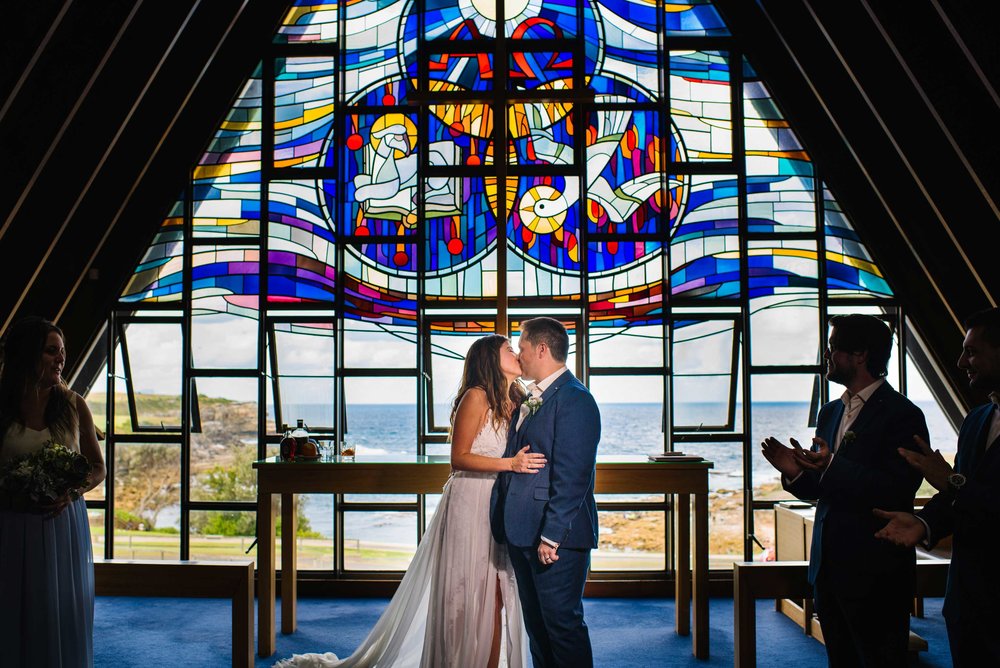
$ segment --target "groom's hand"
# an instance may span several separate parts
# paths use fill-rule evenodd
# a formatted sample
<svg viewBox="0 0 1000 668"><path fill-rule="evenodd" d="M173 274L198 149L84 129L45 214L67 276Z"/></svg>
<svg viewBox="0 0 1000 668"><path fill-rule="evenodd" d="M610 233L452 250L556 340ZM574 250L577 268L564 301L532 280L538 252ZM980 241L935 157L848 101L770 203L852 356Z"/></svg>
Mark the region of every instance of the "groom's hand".
<svg viewBox="0 0 1000 668"><path fill-rule="evenodd" d="M550 565L559 559L557 552L558 548L543 541L539 545L537 552L540 563L546 566Z"/></svg>

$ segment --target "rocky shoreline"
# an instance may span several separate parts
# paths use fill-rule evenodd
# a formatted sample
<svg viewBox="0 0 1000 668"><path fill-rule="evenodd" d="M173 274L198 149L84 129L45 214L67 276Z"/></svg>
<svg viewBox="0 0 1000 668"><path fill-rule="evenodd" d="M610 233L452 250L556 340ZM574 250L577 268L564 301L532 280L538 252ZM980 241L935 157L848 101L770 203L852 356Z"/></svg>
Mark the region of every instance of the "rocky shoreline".
<svg viewBox="0 0 1000 668"><path fill-rule="evenodd" d="M638 551L661 552L665 551L665 515L658 511L625 511L621 512L602 512L600 519L601 527L600 548L618 551ZM743 494L741 490L720 489L709 493L709 532L710 554L743 556ZM758 521L755 525L755 533L758 541L766 548L773 548L774 542L773 522ZM783 490L778 482L754 488L754 498L776 498ZM763 519L758 513L758 520Z"/></svg>

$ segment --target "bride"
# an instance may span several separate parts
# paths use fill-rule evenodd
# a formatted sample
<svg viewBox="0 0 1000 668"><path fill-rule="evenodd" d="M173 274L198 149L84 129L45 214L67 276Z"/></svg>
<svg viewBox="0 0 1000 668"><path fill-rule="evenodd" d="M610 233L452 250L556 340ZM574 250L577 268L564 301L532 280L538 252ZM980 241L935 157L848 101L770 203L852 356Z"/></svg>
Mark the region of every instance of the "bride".
<svg viewBox="0 0 1000 668"><path fill-rule="evenodd" d="M512 413L519 405L524 393L516 380L521 374L520 364L507 338L492 334L473 342L466 358L461 385L451 412L452 436L451 461L453 473L445 485L439 505L393 599L366 639L350 657L340 661L333 653L297 655L276 664L276 668L430 667L451 666L458 668L497 667L503 658L509 668L529 667L527 642L515 580L505 547L492 538L489 519L490 498L496 474L502 470L533 475L547 464L543 455L528 452L528 445L512 457L504 458L507 431Z"/></svg>

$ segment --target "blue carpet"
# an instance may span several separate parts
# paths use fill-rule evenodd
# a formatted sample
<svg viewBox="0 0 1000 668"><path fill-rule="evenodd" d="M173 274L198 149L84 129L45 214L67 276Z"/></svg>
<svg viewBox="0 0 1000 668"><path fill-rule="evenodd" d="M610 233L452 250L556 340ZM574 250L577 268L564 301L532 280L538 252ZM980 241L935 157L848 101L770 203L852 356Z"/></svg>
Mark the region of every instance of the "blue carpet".
<svg viewBox="0 0 1000 668"><path fill-rule="evenodd" d="M230 604L222 599L97 598L95 621L95 665L100 668L167 665L218 668L231 666ZM710 606L711 659L699 662L691 654L691 638L677 636L673 631L673 599L586 599L585 604L597 666L733 666L733 608L731 599L712 599ZM332 651L343 657L349 654L364 638L387 604L387 599L299 599L299 631L288 636L277 633L277 655L266 659L257 657L256 667L272 666L273 660L308 651ZM759 601L757 611L758 665L762 667L792 665L796 668L821 668L826 665L824 649L818 642L805 636L795 623L775 611L773 601ZM940 599L928 599L925 603L925 619L912 619L912 629L928 641L929 651L921 654L920 666L943 668L951 665Z"/></svg>

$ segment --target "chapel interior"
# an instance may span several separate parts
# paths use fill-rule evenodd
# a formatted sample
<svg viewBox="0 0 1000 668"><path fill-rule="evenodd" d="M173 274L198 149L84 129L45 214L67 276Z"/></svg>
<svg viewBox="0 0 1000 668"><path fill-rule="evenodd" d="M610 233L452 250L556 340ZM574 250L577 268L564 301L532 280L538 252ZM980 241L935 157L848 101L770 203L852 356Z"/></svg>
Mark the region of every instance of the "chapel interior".
<svg viewBox="0 0 1000 668"><path fill-rule="evenodd" d="M94 558L212 559L198 544L207 517L226 512L254 520L255 496L207 497L194 476L216 406L191 399L239 380L267 402L278 401L271 372L282 336L325 324L335 332L347 322L389 323L369 345L412 335L412 362L406 370L373 364L347 368L341 335L328 379L336 405L318 437L336 440L350 413L345 388L402 378L410 383L418 432L410 436L417 453L445 452L447 415L439 414L448 389L433 385L435 347L448 336L515 329L519 318L553 309L573 323L588 318L587 297L484 296L464 306L427 301L422 281L418 297L404 293L419 281L403 276L371 304L395 311L388 315L334 315L334 305L348 312L353 293L339 285L326 302L278 294L275 271L266 310L253 300L233 301L232 318L251 325L231 331L259 338L249 365L201 367L178 359L176 386L189 402L177 410L188 423L135 426L140 385L129 378L143 341L126 333L158 326L175 328L179 351L200 317L197 250L176 250L181 267L176 290L130 292L152 247L168 238L202 243L206 253L242 250L247 261L261 261L268 251L255 243L268 221L252 221L249 237L193 231L207 180L206 151L221 129L278 124L262 145L274 148L282 121L266 105L241 118L232 107L254 76L266 101L284 84L260 73L300 58L341 62L337 39L298 43L274 36L296 3L285 0L186 0L173 2L44 0L6 5L0 53L0 217L0 332L24 314L48 316L65 332L70 357L64 377L82 396L104 394L113 375L118 427L95 413L109 465L109 483L87 503L102 534ZM919 385L953 431L969 409L982 401L956 366L967 314L998 304L1000 285L1000 54L993 3L956 0L822 2L815 0L712 0L713 5L725 28L665 37L664 51L727 54L727 87L750 91L744 80L761 80L780 111L781 126L793 132L818 201L827 190L868 253L867 262L836 261L848 267L874 267L890 291L834 290L816 284L828 279L823 226L785 232L776 247L810 253L814 272L808 313L868 312L883 315L896 329L896 383ZM761 560L774 549L774 508L780 499L745 490L756 443L749 427L758 378L806 377L806 395L788 398L815 406L838 395L821 381L821 359L752 361L751 298L738 293L700 312L694 295L644 316L661 338L692 319L731 325L727 410L720 424L700 430L666 408L661 412L663 448L701 452L723 445L747 460L732 498L740 515L731 552L713 556L707 580L710 596L733 596L733 562ZM164 443L176 481L166 491L180 532L159 557L125 551L137 528L108 508L132 493L114 478L128 474L127 450ZM406 563L356 562L332 542L319 568L299 566L299 596L388 596ZM576 330L577 368L586 379L654 377L660 403L684 380L679 356L668 366L670 342L653 371L630 362L617 369L583 350L600 329L587 325ZM588 596L674 596L674 559L669 546L654 569L593 572ZM744 200L733 208L741 223L731 237L737 264L736 292L752 289L752 249L768 247L770 237L747 222L758 212ZM742 190L755 183L740 158L746 139L734 134L728 155L680 169L688 180L729 173ZM248 416L255 458L275 455L282 423L295 424L295 414ZM264 167L267 182L335 181L343 167L315 162L306 176L276 162ZM392 512L391 503L337 497L337 537L344 539L344 522L364 525L364 512ZM668 495L649 505L609 501L604 510L626 519L675 512ZM221 559L253 559L253 530ZM421 494L402 508L420 526L429 510ZM416 110L428 108L417 95L398 113L425 120ZM205 295L255 290L219 281ZM335 247L341 259L363 246L355 238ZM400 305L408 297L417 305L409 325ZM672 547L675 537L668 524L660 540ZM825 346L826 328L816 324L817 343ZM276 198L269 205L272 223L280 216ZM504 259L499 272L521 266ZM330 127L343 122L337 106ZM567 103L589 104L579 94Z"/></svg>

